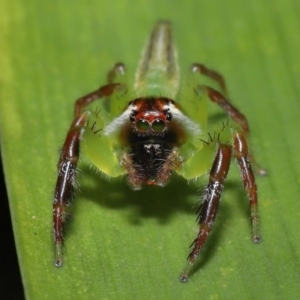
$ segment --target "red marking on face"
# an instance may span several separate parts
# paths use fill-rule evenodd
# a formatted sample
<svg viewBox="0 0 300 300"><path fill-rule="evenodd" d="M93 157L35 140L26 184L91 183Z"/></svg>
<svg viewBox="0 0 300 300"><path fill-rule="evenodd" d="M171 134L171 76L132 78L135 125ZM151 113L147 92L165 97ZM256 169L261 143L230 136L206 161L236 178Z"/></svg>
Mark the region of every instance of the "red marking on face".
<svg viewBox="0 0 300 300"><path fill-rule="evenodd" d="M140 98L131 102L130 104L132 107L132 113L130 118L134 125L136 130L142 133L149 132L153 132L160 133L165 131L167 127L167 123L173 118L168 108L169 104L172 103L170 99L164 98Z"/></svg>

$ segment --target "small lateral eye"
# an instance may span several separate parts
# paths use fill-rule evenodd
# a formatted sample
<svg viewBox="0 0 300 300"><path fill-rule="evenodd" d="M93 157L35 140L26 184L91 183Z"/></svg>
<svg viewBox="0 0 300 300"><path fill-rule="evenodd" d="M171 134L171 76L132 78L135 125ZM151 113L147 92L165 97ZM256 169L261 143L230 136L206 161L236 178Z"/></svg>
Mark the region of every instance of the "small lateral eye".
<svg viewBox="0 0 300 300"><path fill-rule="evenodd" d="M172 117L172 113L171 113L169 108L168 108L164 110L164 115L165 113L166 119L167 121L171 121L173 116Z"/></svg>
<svg viewBox="0 0 300 300"><path fill-rule="evenodd" d="M149 123L145 120L141 119L142 120L138 120L136 123L136 127L139 132L144 132L148 131L150 127Z"/></svg>
<svg viewBox="0 0 300 300"><path fill-rule="evenodd" d="M133 113L131 113L129 118L131 122L134 122L135 120L135 114Z"/></svg>
<svg viewBox="0 0 300 300"><path fill-rule="evenodd" d="M152 127L153 131L157 132L161 132L165 129L166 125L164 121L160 120L154 120L152 123Z"/></svg>
<svg viewBox="0 0 300 300"><path fill-rule="evenodd" d="M166 118L167 121L171 121L172 119L172 115L169 111L168 113L167 111Z"/></svg>

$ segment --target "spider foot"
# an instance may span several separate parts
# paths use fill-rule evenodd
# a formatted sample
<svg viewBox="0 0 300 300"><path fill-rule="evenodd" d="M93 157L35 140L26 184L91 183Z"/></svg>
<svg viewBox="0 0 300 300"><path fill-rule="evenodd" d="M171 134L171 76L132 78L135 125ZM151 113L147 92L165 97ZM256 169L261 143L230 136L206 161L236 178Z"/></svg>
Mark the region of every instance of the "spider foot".
<svg viewBox="0 0 300 300"><path fill-rule="evenodd" d="M189 262L184 269L179 278L182 283L186 283L187 282L189 278L189 274L192 268L193 264L194 263Z"/></svg>
<svg viewBox="0 0 300 300"><path fill-rule="evenodd" d="M252 233L252 242L256 244L260 243L260 241L261 241L259 232L258 223L254 224L251 225L253 226Z"/></svg>
<svg viewBox="0 0 300 300"><path fill-rule="evenodd" d="M256 244L260 243L260 239L259 224L259 219L258 214L257 205L252 205L251 210L251 214L252 232L252 242Z"/></svg>
<svg viewBox="0 0 300 300"><path fill-rule="evenodd" d="M55 263L54 263L56 267L61 267L62 265L62 245L60 244L56 244L55 251Z"/></svg>
<svg viewBox="0 0 300 300"><path fill-rule="evenodd" d="M261 240L259 235L253 235L252 239L253 243L258 244L259 244Z"/></svg>
<svg viewBox="0 0 300 300"><path fill-rule="evenodd" d="M251 164L255 173L260 176L266 176L268 174L267 170L263 168L263 167L258 164L254 158L252 153L251 152L248 156L251 162Z"/></svg>
<svg viewBox="0 0 300 300"><path fill-rule="evenodd" d="M266 176L268 172L266 172L268 171L264 169L259 166L255 166L255 170L258 175L262 176Z"/></svg>

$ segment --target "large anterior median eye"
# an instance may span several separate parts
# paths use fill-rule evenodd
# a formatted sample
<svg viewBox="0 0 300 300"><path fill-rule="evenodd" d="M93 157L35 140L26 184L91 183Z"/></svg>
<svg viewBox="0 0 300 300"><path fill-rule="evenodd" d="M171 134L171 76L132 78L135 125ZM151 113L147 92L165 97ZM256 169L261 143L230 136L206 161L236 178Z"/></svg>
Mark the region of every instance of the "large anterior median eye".
<svg viewBox="0 0 300 300"><path fill-rule="evenodd" d="M136 127L139 132L145 132L149 130L150 126L148 122L149 121L143 120L138 120L136 123Z"/></svg>
<svg viewBox="0 0 300 300"><path fill-rule="evenodd" d="M158 132L162 132L164 130L166 126L164 121L162 120L154 120L152 123L152 127L153 131Z"/></svg>

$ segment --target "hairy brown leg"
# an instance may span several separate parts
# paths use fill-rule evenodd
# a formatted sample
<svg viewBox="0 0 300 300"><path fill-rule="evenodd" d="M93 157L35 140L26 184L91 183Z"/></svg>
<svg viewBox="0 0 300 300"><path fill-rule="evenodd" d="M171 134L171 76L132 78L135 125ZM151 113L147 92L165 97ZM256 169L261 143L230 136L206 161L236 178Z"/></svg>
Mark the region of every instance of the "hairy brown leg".
<svg viewBox="0 0 300 300"><path fill-rule="evenodd" d="M217 104L240 126L244 136L248 139L249 133L249 127L248 122L245 116L236 108L232 105L226 97L225 97L219 92L214 89L209 87L210 86L204 86L201 88L204 88L207 92L209 98L212 102ZM258 174L263 176L267 174L267 171L259 166L256 161L253 155L253 153L249 153L248 156L252 163L255 168L255 169Z"/></svg>
<svg viewBox="0 0 300 300"><path fill-rule="evenodd" d="M198 235L192 244L193 248L191 252L188 257L188 264L182 273L179 279L183 282L186 282L188 278L188 275L202 248L212 228L220 201L221 196L224 182L227 176L229 170L231 158L231 151L232 147L228 145L223 144L219 144L217 153L212 167L210 173L209 182L205 190L203 195L203 199L198 212L199 231Z"/></svg>
<svg viewBox="0 0 300 300"><path fill-rule="evenodd" d="M228 99L227 99L219 92L207 86L204 86L204 88L207 92L209 97L212 102L217 104L241 127L245 136L248 137L249 133L249 127L248 122L245 116L236 108L230 103Z"/></svg>
<svg viewBox="0 0 300 300"><path fill-rule="evenodd" d="M54 241L56 250L55 255L55 266L61 266L62 264L63 227L66 216L66 209L70 204L74 196L74 189L77 163L79 158L79 144L81 133L81 129L87 121L87 114L83 114L74 120L68 132L58 164L58 176L54 195L53 210Z"/></svg>
<svg viewBox="0 0 300 300"><path fill-rule="evenodd" d="M260 241L259 229L258 206L257 192L257 188L254 175L251 166L248 156L248 149L246 140L242 133L238 132L234 134L233 147L234 155L239 165L242 178L244 183L244 187L248 195L250 203L250 208L252 228L252 239L254 243L259 243Z"/></svg>
<svg viewBox="0 0 300 300"><path fill-rule="evenodd" d="M240 125L246 137L249 133L249 128L248 123L246 117L235 108L223 94L208 86L202 87L206 90L211 101L218 104L236 123ZM198 72L216 81L219 85L222 91L226 94L226 86L225 81L221 74L213 70L212 70L201 64L192 64L192 72Z"/></svg>
<svg viewBox="0 0 300 300"><path fill-rule="evenodd" d="M222 91L226 94L226 86L225 81L222 75L215 71L206 67L205 65L197 63L196 63L192 65L192 72L198 72L216 81L219 85Z"/></svg>
<svg viewBox="0 0 300 300"><path fill-rule="evenodd" d="M102 86L97 90L90 93L80 98L75 102L74 113L75 116L78 116L84 107L85 107L94 101L102 97L107 97L111 95L116 89L121 87L124 86L120 83L116 83L114 82L117 77L118 73L122 75L126 74L125 73L125 66L124 64L119 62L115 64L113 68L108 72L107 77L107 81L108 85Z"/></svg>
<svg viewBox="0 0 300 300"><path fill-rule="evenodd" d="M116 63L112 70L109 71L107 75L107 81L109 84L114 83L115 80L117 76L117 73L124 75L125 73L125 66L124 64L119 62L120 63Z"/></svg>
<svg viewBox="0 0 300 300"><path fill-rule="evenodd" d="M83 109L88 105L98 99L103 97L107 97L113 94L117 88L123 87L122 86L122 84L118 83L112 83L101 87L97 90L90 93L78 99L75 103L74 109L74 113L75 117L80 115Z"/></svg>
<svg viewBox="0 0 300 300"><path fill-rule="evenodd" d="M63 234L63 230L66 214L66 209L70 204L74 196L74 192L76 175L76 170L79 157L80 143L81 135L88 118L89 112L82 112L85 107L92 102L100 98L112 95L116 89L120 88L123 84L109 84L101 87L97 90L77 100L75 104L75 118L71 125L66 137L58 164L58 176L54 195L53 208L53 225L55 249L55 265L59 267L62 265L62 254Z"/></svg>
<svg viewBox="0 0 300 300"><path fill-rule="evenodd" d="M230 102L223 94L208 86L202 86L207 92L209 97L212 102L218 104L242 129L244 135L248 138L249 134L249 127L248 122L246 118L238 109L233 106ZM226 94L226 86L225 81L221 74L215 71L208 68L202 64L192 64L192 72L198 72L216 81L219 85L223 93ZM257 173L262 176L267 174L267 171L259 166L256 162L251 152L248 156L254 166Z"/></svg>
<svg viewBox="0 0 300 300"><path fill-rule="evenodd" d="M206 90L211 101L218 104L241 128L243 134L247 139L249 135L249 127L248 122L245 116L228 101L222 94L215 90L207 86L202 87ZM249 152L248 157L251 161L256 171L259 175L263 176L267 174L267 171L259 166L256 161L253 155L254 154Z"/></svg>

